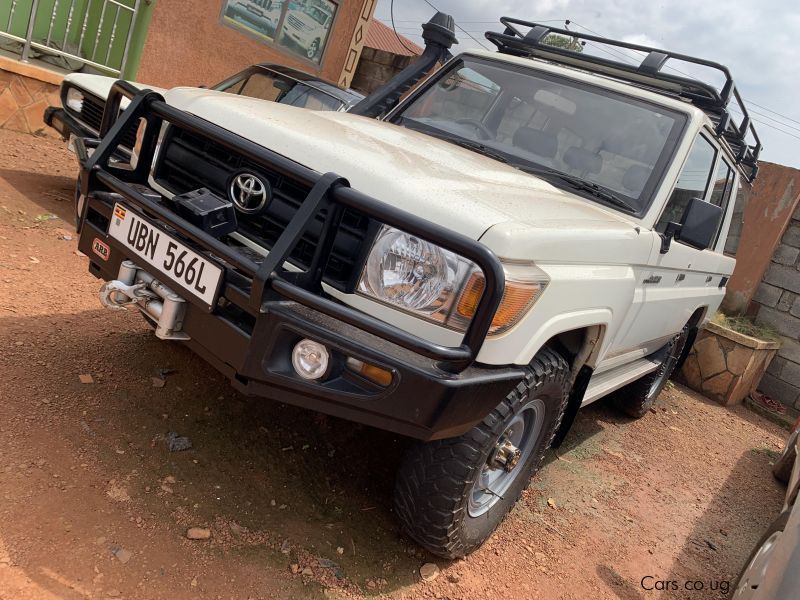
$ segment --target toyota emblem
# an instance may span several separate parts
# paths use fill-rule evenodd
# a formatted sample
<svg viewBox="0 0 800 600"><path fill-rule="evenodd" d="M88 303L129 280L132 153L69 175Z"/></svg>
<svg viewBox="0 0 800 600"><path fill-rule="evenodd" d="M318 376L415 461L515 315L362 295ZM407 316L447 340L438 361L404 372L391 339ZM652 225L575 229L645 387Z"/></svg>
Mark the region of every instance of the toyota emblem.
<svg viewBox="0 0 800 600"><path fill-rule="evenodd" d="M242 212L249 214L254 214L260 212L266 204L271 194L269 183L255 175L248 172L242 172L233 177L229 186L229 195L236 208Z"/></svg>

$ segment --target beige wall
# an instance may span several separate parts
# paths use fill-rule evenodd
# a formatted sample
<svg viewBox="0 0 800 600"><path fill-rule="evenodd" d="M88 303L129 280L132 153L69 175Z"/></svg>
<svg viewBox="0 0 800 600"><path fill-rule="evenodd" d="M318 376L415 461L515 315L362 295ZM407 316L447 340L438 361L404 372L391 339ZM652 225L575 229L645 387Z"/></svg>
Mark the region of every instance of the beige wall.
<svg viewBox="0 0 800 600"><path fill-rule="evenodd" d="M219 23L222 0L156 0L136 80L166 88L181 85L211 85L254 63L272 62L300 69L335 83L341 80L346 62L352 64L363 44L362 36L356 34L360 25L371 18L377 0L341 0L329 39L320 65L315 65L277 47L269 46L243 33Z"/></svg>

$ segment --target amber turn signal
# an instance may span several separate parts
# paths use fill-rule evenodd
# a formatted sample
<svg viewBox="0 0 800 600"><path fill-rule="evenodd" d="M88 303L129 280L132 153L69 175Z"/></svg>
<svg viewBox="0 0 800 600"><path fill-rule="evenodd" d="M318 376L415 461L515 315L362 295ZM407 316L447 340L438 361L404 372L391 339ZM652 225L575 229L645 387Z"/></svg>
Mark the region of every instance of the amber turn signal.
<svg viewBox="0 0 800 600"><path fill-rule="evenodd" d="M542 282L518 281L507 279L502 299L490 326L489 333L495 335L503 332L514 326L534 303L544 286ZM481 273L473 273L464 288L457 304L456 311L459 316L467 320L471 319L474 315L485 288L485 279Z"/></svg>
<svg viewBox="0 0 800 600"><path fill-rule="evenodd" d="M346 364L349 369L369 380L383 387L388 387L392 381L392 375L391 371L382 368L374 365L369 364L351 357L347 359Z"/></svg>

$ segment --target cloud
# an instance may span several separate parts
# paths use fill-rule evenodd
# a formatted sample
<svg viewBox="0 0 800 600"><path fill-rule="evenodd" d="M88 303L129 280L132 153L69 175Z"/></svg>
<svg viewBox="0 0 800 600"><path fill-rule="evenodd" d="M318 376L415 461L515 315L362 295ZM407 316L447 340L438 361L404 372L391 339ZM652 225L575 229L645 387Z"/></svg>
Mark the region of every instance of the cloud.
<svg viewBox="0 0 800 600"><path fill-rule="evenodd" d="M800 167L800 66L800 44L797 34L800 29L800 3L783 0L729 0L725 1L675 0L661 3L638 0L617 0L601 4L593 0L543 0L533 3L528 0L431 0L439 9L452 15L467 33L456 31L461 42L456 50L476 47L479 41L490 47L482 32L488 29L500 30L499 16L507 15L541 22L570 19L572 29L587 32L587 28L609 37L662 48L719 62L729 67L739 88L750 107L765 149L762 156L765 160ZM419 25L431 17L433 10L422 0L395 1L395 18L399 30L410 38L421 42ZM389 0L379 0L376 15L388 23ZM676 65L679 69L697 76L702 73L696 69ZM762 107L781 113L796 121L787 121Z"/></svg>

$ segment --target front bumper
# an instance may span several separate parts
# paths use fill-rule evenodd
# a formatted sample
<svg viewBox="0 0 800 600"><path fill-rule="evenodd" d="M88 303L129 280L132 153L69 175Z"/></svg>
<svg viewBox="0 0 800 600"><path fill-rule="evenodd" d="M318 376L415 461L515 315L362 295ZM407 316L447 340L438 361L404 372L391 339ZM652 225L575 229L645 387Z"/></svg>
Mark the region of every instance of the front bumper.
<svg viewBox="0 0 800 600"><path fill-rule="evenodd" d="M46 124L56 130L65 141L69 139L70 134L80 138L94 137L94 133L67 113L62 107L49 106L44 112L43 119Z"/></svg>
<svg viewBox="0 0 800 600"><path fill-rule="evenodd" d="M128 259L166 285L176 285L164 273L144 264L127 247L106 234L115 203L145 212L150 221L200 252L210 253L226 272L218 300L210 307L188 296L181 331L191 338L183 342L228 377L244 393L278 400L424 440L461 435L485 417L525 375L523 367L487 368L473 364L503 293L504 277L498 259L483 245L352 190L338 175L316 173L208 123L166 105L158 94L130 89L118 81L107 101L113 112L125 91L133 98L129 107L109 128L100 145L82 167L81 190L85 200L81 214L79 249L90 258L90 272L106 281L116 279L123 261ZM474 261L486 274L486 290L460 347L444 347L416 337L325 296L321 286L322 269L331 245L341 207L352 208L371 218L428 239ZM191 129L249 157L252 161L280 169L312 189L262 264L253 263L232 248L178 216L160 202L158 193L144 188L155 151L155 136L164 122ZM333 368L324 380L308 381L297 375L291 365L291 349L304 337L324 344L331 354ZM283 267L293 245L321 209L329 215L310 268L302 274L284 272ZM129 121L148 119L138 166L119 170L110 160ZM344 365L348 357L391 371L393 381L384 388L349 371ZM96 254L96 241L111 251Z"/></svg>
<svg viewBox="0 0 800 600"><path fill-rule="evenodd" d="M211 312L188 301L181 330L192 339L181 341L229 378L235 387L246 394L281 401L423 440L456 436L464 433L486 416L525 374L521 367L492 368L473 365L457 374L442 371L428 358L297 302L278 299L266 301L256 315L243 311L241 291L230 285L223 289L221 304L228 306ZM112 217L112 204L90 196L79 240L79 250L90 257L89 271L102 280L115 280L124 259L141 264L141 260L115 239L107 235L103 222ZM301 379L290 366L293 346L304 337L323 343L331 354L332 372L321 382ZM344 365L349 357L392 371L392 383L387 387L378 386L348 370ZM102 259L92 250L96 239L111 249L107 259ZM153 268L144 267L152 276L161 277Z"/></svg>

